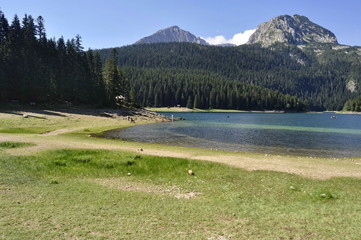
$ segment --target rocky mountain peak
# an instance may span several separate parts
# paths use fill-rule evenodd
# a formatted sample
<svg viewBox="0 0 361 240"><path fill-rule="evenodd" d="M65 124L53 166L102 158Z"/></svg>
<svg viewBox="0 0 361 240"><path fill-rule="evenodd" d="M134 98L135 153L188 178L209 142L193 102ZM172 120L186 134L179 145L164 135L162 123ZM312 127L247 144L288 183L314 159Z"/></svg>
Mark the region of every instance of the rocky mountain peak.
<svg viewBox="0 0 361 240"><path fill-rule="evenodd" d="M155 43L162 42L187 42L200 44L205 45L209 45L206 41L198 37L187 31L183 30L177 26L173 26L160 30L153 34L147 37L141 39L134 44L138 44Z"/></svg>
<svg viewBox="0 0 361 240"><path fill-rule="evenodd" d="M282 15L277 17L276 17L267 22L260 24L254 34L252 34L248 42L249 44L256 43L260 43L264 46L268 46L274 43L279 42L293 44L298 45L302 45L310 43L329 43L338 44L336 37L332 32L310 21L307 17L298 15Z"/></svg>

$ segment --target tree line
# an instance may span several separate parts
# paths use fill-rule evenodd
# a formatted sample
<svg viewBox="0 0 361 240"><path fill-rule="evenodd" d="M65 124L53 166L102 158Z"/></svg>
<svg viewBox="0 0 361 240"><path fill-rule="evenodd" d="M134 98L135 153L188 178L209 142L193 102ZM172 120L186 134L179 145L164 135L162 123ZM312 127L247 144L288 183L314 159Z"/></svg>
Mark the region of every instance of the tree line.
<svg viewBox="0 0 361 240"><path fill-rule="evenodd" d="M357 86L361 78L361 66L359 53L357 48L335 50L332 45L327 44L312 46L302 49L292 45L276 44L268 48L263 48L257 44L243 45L236 47L225 47L205 46L187 43L159 43L153 44L132 45L118 48L119 56L119 64L127 68L144 69L175 69L178 74L188 71L191 76L195 70L217 74L230 81L234 81L270 89L292 96L296 96L309 104L311 110L341 110L346 101L359 95L361 88L351 92L347 87L348 81L355 81ZM100 53L102 60L109 54L110 49L101 49ZM155 81L159 78L164 78L162 70L152 77ZM129 78L134 78L130 74Z"/></svg>
<svg viewBox="0 0 361 240"><path fill-rule="evenodd" d="M79 104L90 104L96 106L134 105L130 98L130 84L125 72L118 64L118 53L114 49L103 65L99 53L90 50L85 51L81 45L82 41L79 35L72 39L66 40L62 37L58 39L47 39L44 23L44 19L40 16L35 19L30 15L26 15L20 20L16 14L10 24L2 11L0 11L0 100L7 101L18 101L24 103L34 102L43 103L62 103L67 102Z"/></svg>
<svg viewBox="0 0 361 240"><path fill-rule="evenodd" d="M257 86L229 80L216 74L210 72L197 70L193 71L180 71L176 69L146 68L128 68L128 72L135 90L138 103L143 107L151 106L154 107L162 107L181 106L191 108L208 109L212 108L225 109L265 110L306 111L308 107L307 103L293 96Z"/></svg>
<svg viewBox="0 0 361 240"><path fill-rule="evenodd" d="M268 109L297 110L305 110L308 104L310 110L341 110L344 106L345 102L360 95L361 64L358 48L353 47L336 50L330 45L314 46L302 50L295 46L278 44L265 49L255 44L236 47L218 47L184 43L167 43L135 45L115 49L91 50L84 51L80 35L66 41L63 37L47 39L44 23L44 19L40 16L35 19L30 15L25 15L21 20L16 14L10 23L0 10L0 101L16 100L25 103L33 102L46 103L62 103L89 104L95 106L170 106L177 105L201 108Z"/></svg>
<svg viewBox="0 0 361 240"><path fill-rule="evenodd" d="M0 11L0 101L18 101L22 103L51 103L58 104L65 103L86 104L100 107L121 105L130 107L143 106L172 106L176 105L199 108L269 109L300 111L307 109L307 103L295 97L251 84L233 81L209 69L199 70L192 66L193 62L186 63L187 69L178 66L166 69L160 61L152 62L158 58L162 61L163 55L156 52L143 51L142 46L138 54L129 59L136 62L151 61L151 67L134 67L123 61L129 56L121 49L109 49L105 52L89 50L85 51L82 46L82 38L78 35L72 39L66 40L62 37L58 39L53 38L47 39L44 20L40 15L35 19L30 15L26 15L20 20L16 14L10 24L4 14ZM176 65L185 63L182 59L183 51L194 51L189 46L180 44L180 48L172 60ZM142 53L147 55L146 61ZM222 65L223 72L227 69ZM211 51L209 57L214 56ZM250 64L250 68L256 67Z"/></svg>
<svg viewBox="0 0 361 240"><path fill-rule="evenodd" d="M343 109L344 111L361 112L361 96L358 97L353 99L346 102L344 107Z"/></svg>

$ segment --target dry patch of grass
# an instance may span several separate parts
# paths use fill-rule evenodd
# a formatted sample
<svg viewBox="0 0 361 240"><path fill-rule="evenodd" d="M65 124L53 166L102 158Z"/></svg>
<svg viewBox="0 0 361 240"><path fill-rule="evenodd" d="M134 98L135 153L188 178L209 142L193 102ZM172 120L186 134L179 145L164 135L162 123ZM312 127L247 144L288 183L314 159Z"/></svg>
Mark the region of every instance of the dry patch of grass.
<svg viewBox="0 0 361 240"><path fill-rule="evenodd" d="M350 239L358 239L360 216L357 212L361 209L359 198L356 193L360 190L360 180L349 178L335 178L327 180L319 180L304 178L295 175L270 171L247 171L220 164L176 158L166 158L119 151L91 150L54 150L47 152L41 152L33 156L29 155L23 156L0 155L0 212L5 213L0 216L0 236L7 239L184 239L339 239L339 236L346 236ZM187 173L191 168L195 175Z"/></svg>
<svg viewBox="0 0 361 240"><path fill-rule="evenodd" d="M188 192L181 188L175 185L171 186L162 186L156 185L151 183L139 182L129 177L123 178L110 178L102 179L98 178L89 180L89 181L100 185L106 187L123 191L128 191L141 192L151 194L155 194L169 196L174 197L178 199L191 199L202 194L198 192Z"/></svg>

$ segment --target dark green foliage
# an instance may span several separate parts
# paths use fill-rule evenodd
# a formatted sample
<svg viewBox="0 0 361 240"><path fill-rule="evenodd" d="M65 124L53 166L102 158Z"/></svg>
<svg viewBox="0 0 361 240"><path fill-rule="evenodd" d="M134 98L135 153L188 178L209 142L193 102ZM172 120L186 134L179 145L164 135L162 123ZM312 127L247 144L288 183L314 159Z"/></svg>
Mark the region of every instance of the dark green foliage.
<svg viewBox="0 0 361 240"><path fill-rule="evenodd" d="M263 110L267 109L276 110L282 110L303 111L307 110L307 103L295 97L283 94L279 92L257 86L229 80L211 72L195 70L192 71L172 69L144 68L128 68L128 72L134 86L138 101L143 107L150 106L173 106L180 105L184 107L206 109L212 108L229 109L246 109Z"/></svg>
<svg viewBox="0 0 361 240"><path fill-rule="evenodd" d="M50 184L59 184L59 181L57 180L52 180L51 179Z"/></svg>
<svg viewBox="0 0 361 240"><path fill-rule="evenodd" d="M179 105L191 108L268 109L305 111L307 104L299 99L274 91L256 86L258 82L241 83L231 76L230 67L245 66L251 72L258 69L275 67L279 64L288 64L287 60L274 66L269 64L276 61L277 57L268 53L256 54L261 48L250 48L250 52L256 56L257 65L248 60L249 56L240 52L234 56L232 48L217 48L186 44L143 46L108 50L95 52L91 50L84 52L79 35L72 39L47 39L43 18L39 17L35 20L30 16L25 15L22 21L16 16L9 26L4 14L0 13L0 100L15 100L24 103L36 102L41 103L71 103L90 104L98 106L119 106L124 107L157 106L157 107ZM230 76L225 76L225 72L229 72ZM126 66L127 71L119 66ZM230 60L235 61L229 66Z"/></svg>
<svg viewBox="0 0 361 240"><path fill-rule="evenodd" d="M46 36L43 17L38 17L35 22L31 15L25 15L21 22L16 15L9 27L1 27L0 55L1 57L0 72L1 76L0 81L0 99L4 100L15 100L26 103L33 102L59 102L66 101L83 103L95 101L91 90L94 86L94 83L89 75L91 65L87 64L86 54L82 51L80 35L66 42L62 38L57 41L54 39L46 39ZM6 18L0 12L1 26L6 26Z"/></svg>
<svg viewBox="0 0 361 240"><path fill-rule="evenodd" d="M344 106L343 110L346 111L361 112L361 96L358 97L352 100L347 101Z"/></svg>
<svg viewBox="0 0 361 240"><path fill-rule="evenodd" d="M89 104L101 106L108 105L115 105L114 94L122 94L128 100L130 88L129 83L124 71L119 71L119 77L120 81L110 81L108 78L104 84L103 77L103 68L99 53L95 53L91 50L84 52L79 34L74 39L66 40L62 37L57 40L53 39L47 39L44 24L44 19L40 16L35 20L29 15L25 15L21 22L16 15L10 25L2 12L0 10L0 100L13 101L18 101L22 103L38 102L39 103L74 103ZM111 85L112 89L109 94L109 85Z"/></svg>
<svg viewBox="0 0 361 240"><path fill-rule="evenodd" d="M92 160L92 156L88 155L80 155L82 156L78 156L73 159L75 162L82 163L88 163Z"/></svg>
<svg viewBox="0 0 361 240"><path fill-rule="evenodd" d="M312 110L340 110L346 101L361 94L358 88L350 90L349 84L359 85L361 77L361 66L358 48L326 44L310 45L302 49L291 45L277 44L265 49L256 44L234 47L218 47L184 43L167 43L135 45L114 49L84 52L79 35L72 39L47 39L43 17L34 18L30 15L26 15L20 20L16 15L10 24L0 10L0 101L18 101L24 103L36 102L41 103L65 103L88 104L96 106L115 106L128 107L149 106L164 107L178 105L190 108L206 109L211 108L303 111L308 108Z"/></svg>
<svg viewBox="0 0 361 240"><path fill-rule="evenodd" d="M35 145L31 143L19 142L14 142L7 141L3 142L0 142L0 148L16 148L23 147L31 146Z"/></svg>
<svg viewBox="0 0 361 240"><path fill-rule="evenodd" d="M54 164L56 166L64 167L68 165L64 162L62 161L55 161Z"/></svg>
<svg viewBox="0 0 361 240"><path fill-rule="evenodd" d="M134 45L118 48L120 65L132 70L128 71L132 86L135 86L136 82L142 81L145 85L139 86L144 92L150 82L154 82L171 77L172 79L181 78L180 75L196 78L196 74L216 75L220 78L230 81L235 81L245 84L255 85L274 90L297 97L309 103L311 110L340 110L347 99L357 96L360 93L350 91L345 87L352 78L356 80L361 79L361 66L357 48L350 47L346 49L334 49L335 45L324 44L307 46L303 49L291 45L277 44L265 49L256 44L227 48L184 43L159 43L155 44ZM162 98L158 95L140 97L138 92L138 100L140 104L146 99L151 106L158 105ZM182 98L183 106L186 106L189 95L181 95L183 86L177 85L172 90L177 97ZM219 87L213 90L210 105L215 105L217 94L219 104L221 96L224 92ZM104 49L99 52L104 59L109 53L110 49ZM206 90L207 86L202 84L199 89ZM198 100L193 99L193 103L199 104ZM163 106L175 104L166 102ZM148 70L147 77L142 76ZM184 77L183 82L190 81ZM237 92L233 91L232 95L236 96ZM222 102L226 107L229 103ZM261 95L262 100L267 95ZM153 85L151 91L156 90ZM153 70L158 70L156 74Z"/></svg>
<svg viewBox="0 0 361 240"><path fill-rule="evenodd" d="M110 56L106 61L104 66L103 73L103 80L105 85L107 100L107 105L113 105L117 104L121 107L128 106L129 98L129 90L130 92L129 81L126 76L125 71L121 69L118 65L119 60L118 53L116 49L112 49Z"/></svg>

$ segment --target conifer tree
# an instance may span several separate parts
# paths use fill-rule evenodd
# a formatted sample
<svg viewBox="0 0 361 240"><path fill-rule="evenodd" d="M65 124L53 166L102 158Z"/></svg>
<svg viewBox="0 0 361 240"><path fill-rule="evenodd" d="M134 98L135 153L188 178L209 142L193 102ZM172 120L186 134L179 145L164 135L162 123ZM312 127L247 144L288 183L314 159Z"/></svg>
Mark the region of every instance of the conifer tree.
<svg viewBox="0 0 361 240"><path fill-rule="evenodd" d="M110 56L106 61L104 66L103 73L103 79L107 95L107 105L116 105L116 97L121 95L123 93L122 86L122 78L120 69L118 65L118 54L116 49L112 49Z"/></svg>
<svg viewBox="0 0 361 240"><path fill-rule="evenodd" d="M136 93L134 88L131 88L130 92L129 93L129 103L130 107L135 108L139 107L138 103L137 102L137 98Z"/></svg>
<svg viewBox="0 0 361 240"><path fill-rule="evenodd" d="M190 109L194 108L193 107L193 103L192 98L191 96L188 96L186 107Z"/></svg>
<svg viewBox="0 0 361 240"><path fill-rule="evenodd" d="M198 95L195 95L193 105L193 109L199 108L198 99Z"/></svg>
<svg viewBox="0 0 361 240"><path fill-rule="evenodd" d="M7 39L9 30L9 25L7 19L5 17L4 13L0 11L0 47L2 46Z"/></svg>
<svg viewBox="0 0 361 240"><path fill-rule="evenodd" d="M39 16L36 20L37 27L36 28L36 34L38 38L40 41L40 43L42 43L46 42L47 38L46 40L46 34L45 29L44 20L42 16Z"/></svg>

